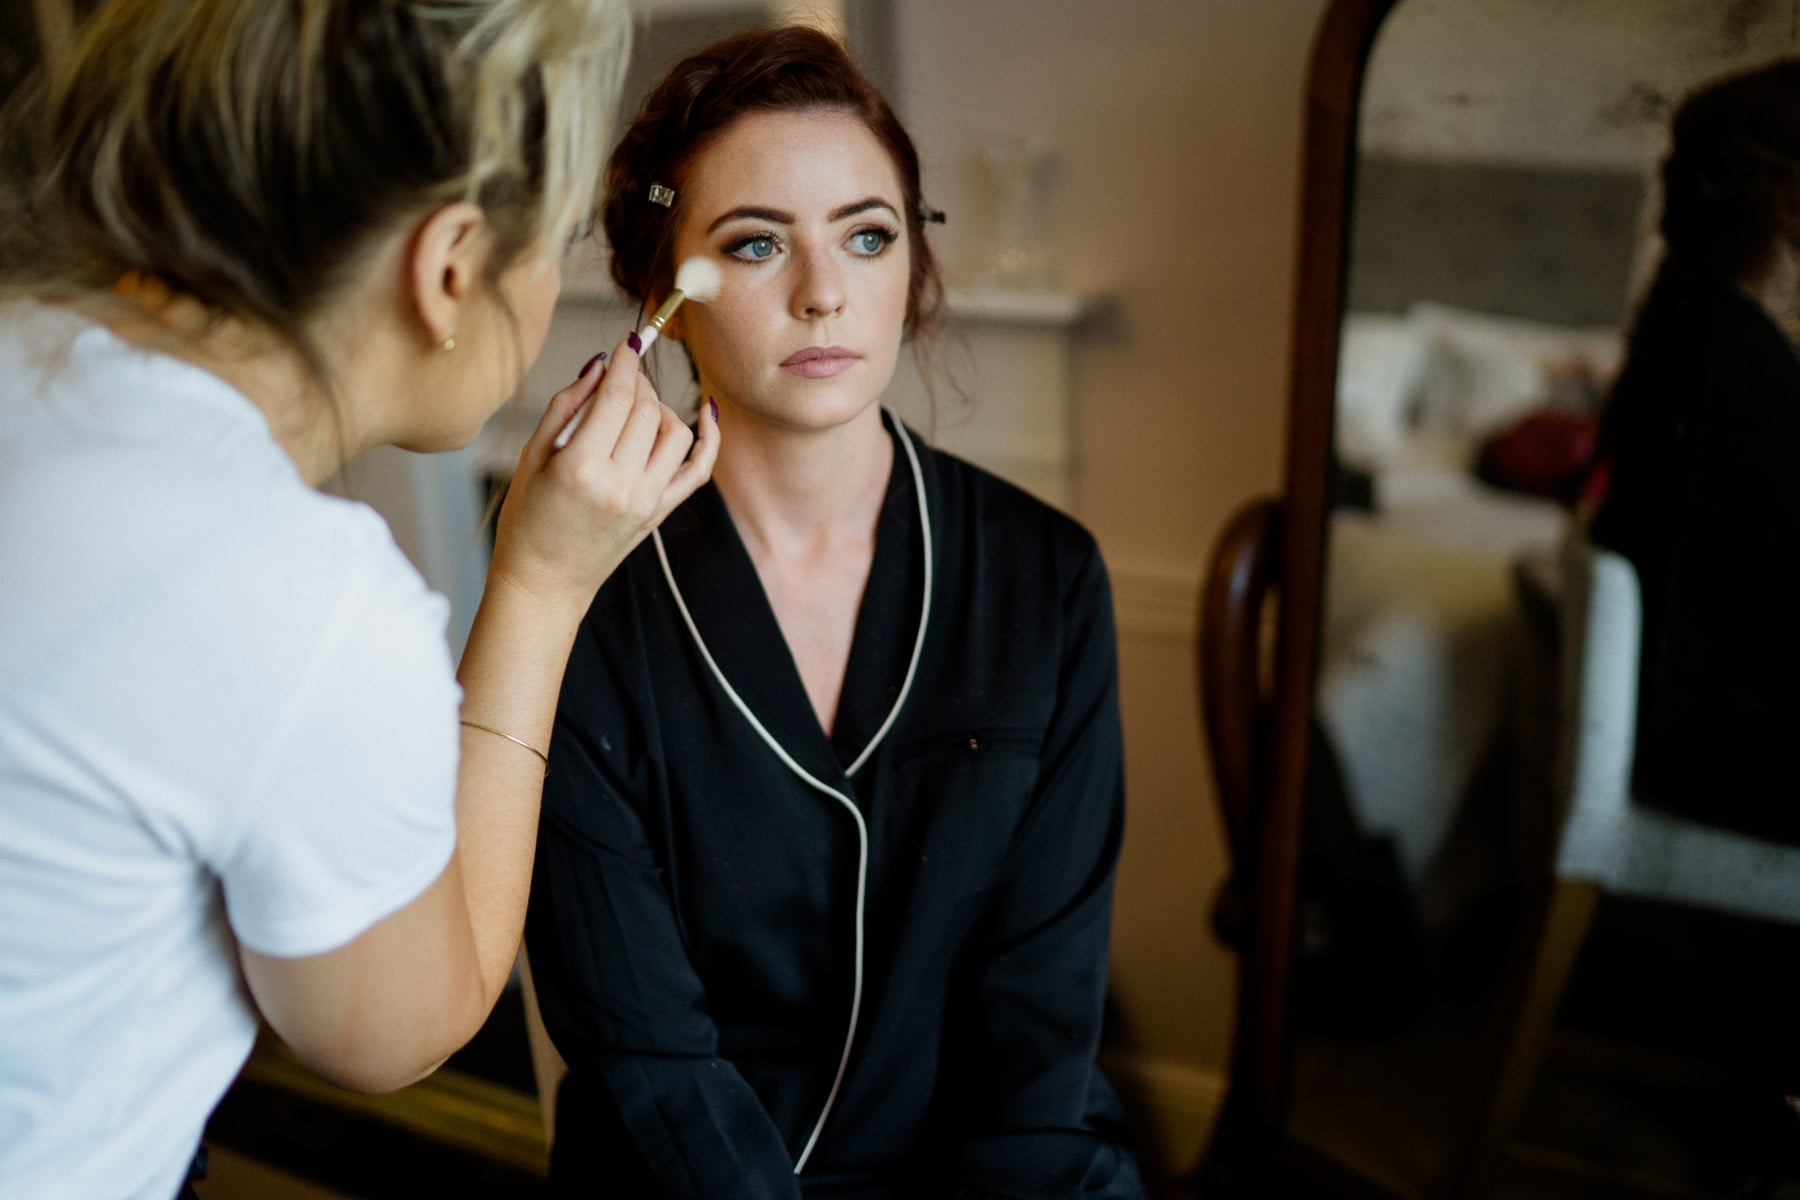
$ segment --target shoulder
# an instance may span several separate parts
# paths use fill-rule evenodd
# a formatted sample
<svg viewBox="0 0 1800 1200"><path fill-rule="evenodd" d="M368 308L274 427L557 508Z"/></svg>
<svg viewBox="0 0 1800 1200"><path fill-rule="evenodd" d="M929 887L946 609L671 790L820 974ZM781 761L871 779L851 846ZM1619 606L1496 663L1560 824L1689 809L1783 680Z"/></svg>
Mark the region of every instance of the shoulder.
<svg viewBox="0 0 1800 1200"><path fill-rule="evenodd" d="M128 599L134 613L212 613L209 638L227 642L238 625L283 629L303 638L349 606L368 616L390 611L401 621L424 614L440 636L447 611L395 543L384 519L365 505L318 491L303 480L250 400L215 376L171 357L138 349L72 312L21 304L0 310L0 499L19 519L7 527L8 551L54 550L76 607Z"/></svg>
<svg viewBox="0 0 1800 1200"><path fill-rule="evenodd" d="M940 542L967 539L972 551L984 559L1006 562L1043 561L1067 584L1106 590L1106 570L1096 538L1077 519L1005 479L950 452L928 446L914 434L914 445L918 450Z"/></svg>

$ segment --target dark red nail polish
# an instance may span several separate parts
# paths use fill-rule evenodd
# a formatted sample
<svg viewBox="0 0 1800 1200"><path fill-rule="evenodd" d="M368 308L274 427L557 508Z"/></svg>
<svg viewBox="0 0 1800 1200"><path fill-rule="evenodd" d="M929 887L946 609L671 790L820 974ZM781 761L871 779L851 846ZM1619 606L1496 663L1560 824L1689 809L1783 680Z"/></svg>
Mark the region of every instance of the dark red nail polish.
<svg viewBox="0 0 1800 1200"><path fill-rule="evenodd" d="M709 396L708 401L709 408L712 419L716 423L719 418L719 408L716 399Z"/></svg>
<svg viewBox="0 0 1800 1200"><path fill-rule="evenodd" d="M590 358L578 373L578 377L585 377L593 368L596 364L604 362L607 354L603 351Z"/></svg>
<svg viewBox="0 0 1800 1200"><path fill-rule="evenodd" d="M627 343L630 349L635 353L641 353L642 347L641 339L636 331L631 331L628 336Z"/></svg>

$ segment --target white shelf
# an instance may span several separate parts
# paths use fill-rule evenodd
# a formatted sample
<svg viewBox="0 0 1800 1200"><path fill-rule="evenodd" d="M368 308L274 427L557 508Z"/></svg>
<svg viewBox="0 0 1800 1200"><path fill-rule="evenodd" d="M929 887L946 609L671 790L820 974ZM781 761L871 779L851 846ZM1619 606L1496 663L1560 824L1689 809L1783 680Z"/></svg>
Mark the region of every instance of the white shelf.
<svg viewBox="0 0 1800 1200"><path fill-rule="evenodd" d="M964 287L946 289L946 303L949 312L958 319L981 323L1034 325L1055 328L1071 328L1098 310L1106 297L1099 293L1037 288Z"/></svg>
<svg viewBox="0 0 1800 1200"><path fill-rule="evenodd" d="M954 287L945 289L946 315L973 324L1024 325L1051 328L1071 328L1097 312L1107 299L1104 293L1058 289L981 287ZM584 306L615 307L635 310L636 304L623 296L602 270L566 270L561 298L563 302Z"/></svg>

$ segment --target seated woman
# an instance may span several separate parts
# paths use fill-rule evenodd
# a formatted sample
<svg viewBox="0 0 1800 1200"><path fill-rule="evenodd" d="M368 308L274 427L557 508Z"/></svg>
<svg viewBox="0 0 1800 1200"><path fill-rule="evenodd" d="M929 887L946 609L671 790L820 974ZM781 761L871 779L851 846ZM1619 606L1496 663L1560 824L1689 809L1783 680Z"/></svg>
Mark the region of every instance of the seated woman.
<svg viewBox="0 0 1800 1200"><path fill-rule="evenodd" d="M527 940L546 1025L571 1068L560 1093L551 1173L560 1193L644 1197L1140 1197L1115 1100L1095 1066L1105 988L1110 899L1122 824L1121 744L1109 589L1097 547L1082 527L1012 487L923 443L880 405L904 339L928 324L940 296L914 148L888 107L830 37L801 27L734 36L676 65L649 97L609 163L604 217L618 285L647 306L668 295L678 262L704 254L723 269L718 299L682 308L671 323L722 426L716 475L602 589L580 630L561 692Z"/></svg>
<svg viewBox="0 0 1800 1200"><path fill-rule="evenodd" d="M1670 154L1663 167L1662 233L1667 253L1633 326L1628 357L1606 413L1601 446L1610 484L1592 525L1594 539L1631 559L1640 577L1644 604L1635 780L1638 799L1690 818L1763 837L1800 844L1800 794L1789 738L1800 724L1800 558L1800 493L1791 472L1800 444L1800 358L1791 330L1800 313L1800 59L1787 59L1711 85L1686 100L1673 118Z"/></svg>

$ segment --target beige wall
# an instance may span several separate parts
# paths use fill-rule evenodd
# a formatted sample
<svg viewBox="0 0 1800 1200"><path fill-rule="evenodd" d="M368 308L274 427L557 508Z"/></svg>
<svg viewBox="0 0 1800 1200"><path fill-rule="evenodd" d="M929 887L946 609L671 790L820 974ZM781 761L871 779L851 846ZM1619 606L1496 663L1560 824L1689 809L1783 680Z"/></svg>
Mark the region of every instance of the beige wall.
<svg viewBox="0 0 1800 1200"><path fill-rule="evenodd" d="M1068 285L1109 291L1118 309L1078 334L1075 360L1080 515L1099 537L1113 573L1119 607L1131 817L1116 906L1115 992L1149 1089L1163 1092L1170 1121L1203 1110L1228 1055L1235 961L1211 939L1207 917L1225 865L1220 825L1198 732L1190 607L1204 559L1223 522L1240 502L1278 487L1283 434L1305 69L1323 0L901 0L895 4L895 100L924 156L928 201L952 214L941 239L953 277L975 270L987 201L978 148L990 134L1041 135L1059 155L1050 218L1052 258ZM1178 1144L1198 1137L1192 1126L1165 1130Z"/></svg>

